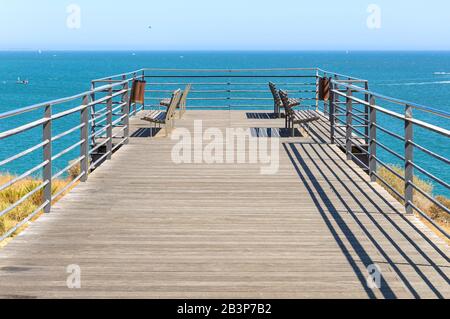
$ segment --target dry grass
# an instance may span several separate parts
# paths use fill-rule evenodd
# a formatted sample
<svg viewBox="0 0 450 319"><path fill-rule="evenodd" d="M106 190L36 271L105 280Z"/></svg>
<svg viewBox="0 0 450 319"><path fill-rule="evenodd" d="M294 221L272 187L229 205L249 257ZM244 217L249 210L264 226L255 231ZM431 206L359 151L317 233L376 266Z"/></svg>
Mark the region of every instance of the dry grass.
<svg viewBox="0 0 450 319"><path fill-rule="evenodd" d="M43 188L35 193L26 200L4 216L0 217L0 235L2 235L22 221L37 209L43 202ZM0 192L0 212L7 208L38 187L42 184L42 180L37 179L27 178L16 183L4 190ZM52 183L52 193L54 194L58 192L73 180L72 174L69 174L69 178L65 180L54 180ZM15 177L11 175L0 175L0 186L8 182ZM25 225L16 231L11 237L14 237L27 226ZM31 221L36 220L43 213L41 211L33 217ZM66 192L57 198L55 202L70 191L70 187Z"/></svg>
<svg viewBox="0 0 450 319"><path fill-rule="evenodd" d="M450 231L450 216L444 210L414 189L413 197L414 204L425 213L445 230L448 232ZM404 194L404 181L399 178L387 169L383 167L378 170L378 174L382 178L398 192L403 196ZM414 184L431 196L433 196L433 185L430 183L419 178L420 177L414 176ZM436 196L435 199L441 203L444 207L450 208L450 199L443 196ZM403 203L404 201L400 198L392 191L379 181L379 184L385 188L394 198ZM404 170L397 166L391 166L390 168L401 176L404 176ZM434 229L429 222L425 223ZM424 221L427 221L423 218L420 218Z"/></svg>
<svg viewBox="0 0 450 319"><path fill-rule="evenodd" d="M68 170L68 174L70 179L72 180L78 177L81 173L81 166L82 165L79 164L75 165ZM68 164L72 164L74 162L72 161Z"/></svg>

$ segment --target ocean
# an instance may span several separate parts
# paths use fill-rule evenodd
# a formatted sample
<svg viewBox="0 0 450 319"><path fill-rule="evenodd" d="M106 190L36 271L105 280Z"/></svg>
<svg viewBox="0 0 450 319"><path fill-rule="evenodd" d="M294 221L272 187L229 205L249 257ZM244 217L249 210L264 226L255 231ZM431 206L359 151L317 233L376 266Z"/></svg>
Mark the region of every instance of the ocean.
<svg viewBox="0 0 450 319"><path fill-rule="evenodd" d="M88 90L92 79L143 68L212 68L210 69L316 67L369 80L371 90L390 96L414 102L445 111L450 112L450 52L209 52L96 52L38 51L17 52L5 51L0 53L0 113L41 102L59 98ZM40 131L32 131L26 136L18 136L7 141L0 141L0 161L26 148L35 144ZM417 129L415 133L418 144L429 146L434 151L447 158L450 157L450 144L446 138ZM446 182L450 183L450 168L416 150L415 157L420 165ZM0 171L15 174L24 173L32 163L39 163L39 155L34 155L15 162L11 165L0 167ZM450 130L450 120L419 113L414 116ZM403 150L401 144L386 135L380 134L380 140L401 154ZM55 163L54 171L66 166L69 159L77 157L75 152L65 156ZM400 164L394 156L380 150L380 157L387 163ZM0 132L18 123L0 119ZM450 191L439 185L435 185L434 194L450 195ZM69 119L60 123L60 131L74 126ZM29 81L29 85L19 85L15 83L19 77ZM63 140L54 149L63 148ZM402 128L391 127L395 131Z"/></svg>

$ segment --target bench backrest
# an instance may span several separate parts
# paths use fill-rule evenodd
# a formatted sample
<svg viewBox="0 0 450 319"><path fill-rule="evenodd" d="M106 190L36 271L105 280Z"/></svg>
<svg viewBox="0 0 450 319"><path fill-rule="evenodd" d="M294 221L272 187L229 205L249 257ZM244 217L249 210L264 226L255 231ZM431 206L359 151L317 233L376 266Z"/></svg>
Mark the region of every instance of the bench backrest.
<svg viewBox="0 0 450 319"><path fill-rule="evenodd" d="M186 106L186 103L187 97L191 89L191 84L187 84L184 91L183 91L180 101L180 108Z"/></svg>
<svg viewBox="0 0 450 319"><path fill-rule="evenodd" d="M182 90L178 89L177 90L173 92L169 106L166 113L166 121L172 119L173 115L174 116L176 108L180 101L181 97L181 91Z"/></svg>
<svg viewBox="0 0 450 319"><path fill-rule="evenodd" d="M269 82L269 87L272 94L273 96L274 102L280 109L283 105L282 104L282 101L280 97L279 93L275 84L271 82Z"/></svg>
<svg viewBox="0 0 450 319"><path fill-rule="evenodd" d="M282 102L283 107L285 108L286 114L292 114L293 112L293 110L290 105L289 101L289 97L287 92L282 90L279 90L279 95Z"/></svg>

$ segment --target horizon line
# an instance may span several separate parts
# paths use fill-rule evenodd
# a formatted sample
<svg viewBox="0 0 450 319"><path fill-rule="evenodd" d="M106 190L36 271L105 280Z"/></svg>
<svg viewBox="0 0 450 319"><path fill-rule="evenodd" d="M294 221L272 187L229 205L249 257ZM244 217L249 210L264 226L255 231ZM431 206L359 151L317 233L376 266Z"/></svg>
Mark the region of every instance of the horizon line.
<svg viewBox="0 0 450 319"><path fill-rule="evenodd" d="M4 49L0 48L0 52L42 52L450 52L450 49L46 49L24 48L16 48Z"/></svg>

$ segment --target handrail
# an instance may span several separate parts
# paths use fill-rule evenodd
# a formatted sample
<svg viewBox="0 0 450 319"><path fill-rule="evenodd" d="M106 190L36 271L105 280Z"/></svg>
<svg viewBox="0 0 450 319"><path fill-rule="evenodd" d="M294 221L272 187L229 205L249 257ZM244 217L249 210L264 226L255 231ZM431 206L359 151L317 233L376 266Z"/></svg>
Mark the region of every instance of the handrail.
<svg viewBox="0 0 450 319"><path fill-rule="evenodd" d="M330 129L330 135L332 142L341 145L347 154L347 158L355 160L352 147L367 149L367 170L372 182L380 181L399 198L404 201L405 209L408 214L415 212L428 219L414 201L416 191L443 211L450 215L450 210L432 196L424 192L415 182L415 169L426 178L450 191L450 184L441 178L427 170L414 159L414 150L420 150L424 156L430 157L444 165L450 165L450 160L425 146L417 144L414 137L414 127L418 127L437 134L444 139L450 138L450 130L413 117L413 110L418 110L432 115L442 119L450 119L450 113L388 96L372 91L367 88L354 85L354 83L331 78L330 83L330 94L329 111L331 124ZM404 176L395 171L376 154L379 147L403 163L404 171ZM403 195L393 188L378 172L379 164L404 183ZM384 143L381 143L377 135L378 130L387 134L403 144L404 156ZM403 135L395 133L390 129L383 127L381 121L376 120L378 113L390 118L404 123L400 126L403 131ZM362 124L366 127L367 136L354 128L353 122L361 123L355 113L356 106L362 106L365 110L357 109L362 114L367 114ZM385 104L390 103L404 107L404 113L397 112L380 105L381 101ZM446 237L450 238L449 234L433 221L434 226ZM343 123L344 132L337 130L336 122ZM359 139L352 137L355 135L364 138L366 146L362 145ZM345 122L341 120L345 116ZM340 142L343 138L345 143ZM345 107L340 106L345 103Z"/></svg>
<svg viewBox="0 0 450 319"><path fill-rule="evenodd" d="M302 105L319 111L319 79L330 78L330 99L323 102L322 117L329 116L331 140L345 150L348 159L354 161L368 172L372 181L380 180L400 198L404 200L407 214L417 210L413 200L413 189L417 188L413 179L415 169L448 189L449 183L426 170L413 159L413 150L417 149L446 165L450 164L447 158L414 141L413 127L418 126L446 138L450 137L450 130L412 117L412 110L416 109L446 119L450 118L450 113L394 98L369 90L367 80L317 68L202 69L141 68L133 71L91 80L90 90L67 97L33 105L0 114L0 121L34 111L43 110L42 117L31 122L0 132L0 141L38 127L42 127L42 138L29 148L0 161L0 167L4 166L42 149L45 159L23 174L0 186L0 191L40 170L43 170L42 188L45 195L42 209L48 213L55 198L78 181L85 182L90 172L106 160L110 160L114 151L130 141L129 118L146 107L157 107L158 103L146 105L146 101L158 101L172 91L173 87L192 84L191 96L187 99L194 104L198 101L216 101L217 105L189 105L193 108L265 108L274 106L261 104L272 100L269 92L262 89L265 84L264 80L272 78L279 80L279 86L292 87L289 92L312 105ZM134 79L160 79L150 82L151 89L145 91L144 101L139 110L130 100L131 84ZM76 165L80 166L80 172L69 185L57 194L51 194L52 180L61 176ZM376 171L379 166L386 167L391 173L405 181L404 196L387 183ZM401 176L390 168L376 152L381 148L404 163L406 176ZM377 113L404 123L404 136L383 127L377 119ZM52 122L80 113L80 121L71 124L67 130L58 134L52 132ZM377 139L377 131L388 134L404 145L405 155ZM52 170L52 163L79 149L76 160L54 174ZM55 153L52 149L52 142L80 132L79 138ZM405 108L405 113L400 113L382 106L379 101L400 105ZM53 113L54 106L79 100L76 106ZM2 213L16 208L20 203L4 209ZM442 207L434 198L430 197L430 201ZM195 78L204 79L195 83L190 80ZM240 81L236 79L256 79L253 81ZM302 82L299 78L312 78ZM218 78L231 80L213 81ZM182 78L187 80L169 80ZM161 98L157 93L165 94Z"/></svg>
<svg viewBox="0 0 450 319"><path fill-rule="evenodd" d="M360 88L360 87L350 84L344 83L340 81L332 80L333 83L339 86L343 86L352 90L356 90L361 93L372 95L374 97L390 102L400 105L408 105L418 110L430 113L447 118L450 118L450 112L446 112L441 110L439 110L416 103L403 100L395 98L378 93Z"/></svg>
<svg viewBox="0 0 450 319"><path fill-rule="evenodd" d="M63 98L53 100L37 104L2 113L0 113L0 119L4 119L10 117L18 115L43 108L49 105L56 105L61 104L75 100L91 94L101 92L110 88L122 85L129 82L128 80L120 82L102 86L89 91L82 92L75 95Z"/></svg>
<svg viewBox="0 0 450 319"><path fill-rule="evenodd" d="M315 68L266 68L244 69L182 69L172 68L174 69L168 68L145 68L140 71L154 71L177 72L200 72L222 73L226 72L229 73L252 72L278 71L315 71L319 69Z"/></svg>
<svg viewBox="0 0 450 319"><path fill-rule="evenodd" d="M129 100L131 88L130 83L136 78L133 76L109 83L78 94L33 105L0 114L0 120L4 120L19 116L33 111L42 110L43 114L40 118L8 129L0 133L0 141L6 140L12 136L23 134L37 128L42 128L42 136L38 137L39 141L29 148L0 161L0 168L41 150L43 154L43 160L38 163L24 173L12 178L0 186L0 192L23 180L34 177L40 180L39 186L31 190L14 203L2 209L1 217L16 209L38 191L42 191L43 199L38 209L0 236L0 241L11 235L21 226L42 210L46 213L50 212L53 201L64 192L75 185L78 181L85 182L88 178L90 171L101 165L102 161L94 158L95 154L92 150L96 145L90 145L89 129L92 128L96 131L90 120L95 111L97 105L103 106L104 101L108 104L110 116L106 116L105 119L109 128L106 132L108 141L111 141L111 147L107 148L103 159L107 160L111 158L113 152L120 146L127 144L129 140L129 117L133 115L129 106L136 105ZM76 166L80 167L79 173L56 194L52 194L52 183ZM61 132L57 133L52 130L53 123L69 117L73 119L76 114L80 114L80 119L76 123L71 123L69 128ZM64 137L72 136L78 133L78 139L65 146L62 150L55 151L52 147L52 143ZM53 162L62 160L78 151L78 157L63 168L53 173ZM58 112L52 112L55 107L70 102L77 102L76 106L65 108ZM95 94L105 95L96 100L92 98ZM117 132L113 132L112 128L117 128ZM113 139L116 144L112 146ZM95 165L91 164L95 161Z"/></svg>

